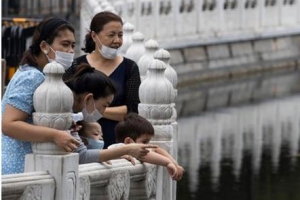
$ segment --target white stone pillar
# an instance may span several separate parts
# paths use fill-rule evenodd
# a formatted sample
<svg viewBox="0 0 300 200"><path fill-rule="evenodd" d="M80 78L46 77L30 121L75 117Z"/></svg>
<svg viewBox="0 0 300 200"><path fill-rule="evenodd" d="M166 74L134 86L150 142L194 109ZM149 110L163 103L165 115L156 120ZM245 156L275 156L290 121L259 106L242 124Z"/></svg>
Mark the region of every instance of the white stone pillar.
<svg viewBox="0 0 300 200"><path fill-rule="evenodd" d="M156 144L167 151L173 156L173 138L174 132L172 122L172 118L173 108L172 103L174 102L175 94L173 86L169 80L165 77L164 72L166 68L165 63L159 60L155 59L150 62L148 69L148 74L140 86L139 92L141 104L140 102L139 107L139 114L149 120L153 124L155 131L155 135L152 141L152 143ZM169 176L168 172L160 167L157 180L157 189L156 198L164 200L171 200L175 198L175 194L174 193L172 180Z"/></svg>
<svg viewBox="0 0 300 200"><path fill-rule="evenodd" d="M146 50L144 44L144 35L140 32L134 32L132 36L132 42L131 46L127 49L125 57L131 59L137 63L138 63L139 59L143 56Z"/></svg>
<svg viewBox="0 0 300 200"><path fill-rule="evenodd" d="M151 39L145 43L145 47L146 51L145 51L144 55L142 55L138 62L139 70L142 82L146 77L147 71L148 71L148 67L151 61L154 59L153 56L156 50L157 52L158 48L158 44L155 40Z"/></svg>
<svg viewBox="0 0 300 200"><path fill-rule="evenodd" d="M125 56L128 49L132 44L133 42L132 38L134 29L134 27L131 23L127 22L125 22L125 24L123 26L123 43L121 47L120 48L119 53L124 56Z"/></svg>
<svg viewBox="0 0 300 200"><path fill-rule="evenodd" d="M72 120L73 95L71 90L62 82L62 76L65 71L61 64L53 62L46 65L43 71L46 76L45 80L35 91L33 99L34 107L36 112L33 115L33 121L35 125L44 126L54 128L61 130L66 130L71 126ZM55 200L74 200L78 199L79 189L78 173L79 159L77 153L65 154L67 153L57 147L55 143L49 142L45 143L32 143L32 147L33 153L26 155L25 168L25 172L40 171L48 171L55 179L56 187Z"/></svg>
<svg viewBox="0 0 300 200"><path fill-rule="evenodd" d="M177 112L175 108L175 99L177 96L177 89L176 89L178 81L178 77L176 71L170 66L169 62L171 57L170 53L166 50L164 49L160 49L154 53L154 59L157 59L162 61L165 63L166 69L164 72L165 77L171 82L173 87L175 96L174 95L174 100L171 105L172 105L172 111L173 111L171 119L173 121L171 122L173 129L173 150L172 154L174 159L177 160L178 154L178 124L176 120L177 118ZM173 192L172 194L174 195L172 199L175 200L176 198L176 191L177 185L175 181L172 186Z"/></svg>

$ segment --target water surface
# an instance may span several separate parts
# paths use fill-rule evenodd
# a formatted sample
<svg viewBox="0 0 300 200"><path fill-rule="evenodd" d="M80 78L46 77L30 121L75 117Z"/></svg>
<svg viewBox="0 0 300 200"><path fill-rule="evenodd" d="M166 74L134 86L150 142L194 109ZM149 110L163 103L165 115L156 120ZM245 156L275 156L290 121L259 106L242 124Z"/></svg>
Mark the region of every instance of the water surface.
<svg viewBox="0 0 300 200"><path fill-rule="evenodd" d="M179 142L178 159L181 164L186 170L185 176L177 185L177 200L300 200L300 135L299 131L300 121L300 95L286 98L234 108L228 108L212 112L207 112L200 116L187 118L178 119L179 127Z"/></svg>

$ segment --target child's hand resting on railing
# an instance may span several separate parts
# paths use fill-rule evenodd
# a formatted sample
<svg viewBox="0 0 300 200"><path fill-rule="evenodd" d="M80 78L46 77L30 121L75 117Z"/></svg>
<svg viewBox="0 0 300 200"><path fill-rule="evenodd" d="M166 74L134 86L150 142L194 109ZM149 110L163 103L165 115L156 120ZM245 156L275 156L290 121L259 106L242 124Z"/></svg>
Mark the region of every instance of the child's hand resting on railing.
<svg viewBox="0 0 300 200"><path fill-rule="evenodd" d="M129 155L125 155L120 157L123 159L125 159L132 163L132 165L135 165L135 161L134 157L133 157Z"/></svg>
<svg viewBox="0 0 300 200"><path fill-rule="evenodd" d="M184 168L178 165L176 165L177 170L177 174L176 175L173 179L177 181L181 180L182 177L185 170L184 169Z"/></svg>
<svg viewBox="0 0 300 200"><path fill-rule="evenodd" d="M173 180L177 180L175 179L177 176L177 172L178 174L177 169L177 167L170 161L166 166L168 172L170 176Z"/></svg>

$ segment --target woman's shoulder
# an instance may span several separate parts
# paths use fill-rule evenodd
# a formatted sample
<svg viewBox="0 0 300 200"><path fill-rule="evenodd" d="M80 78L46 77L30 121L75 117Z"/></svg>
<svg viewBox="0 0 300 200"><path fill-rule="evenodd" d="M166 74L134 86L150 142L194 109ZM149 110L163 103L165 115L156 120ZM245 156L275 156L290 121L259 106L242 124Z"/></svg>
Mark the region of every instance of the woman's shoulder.
<svg viewBox="0 0 300 200"><path fill-rule="evenodd" d="M126 70L126 74L130 74L136 71L138 71L138 66L135 61L132 60L128 58L124 57L123 56L123 60L121 64L123 64L124 65Z"/></svg>
<svg viewBox="0 0 300 200"><path fill-rule="evenodd" d="M35 67L27 65L23 65L22 67L21 65L15 74L16 77L22 77L22 80L30 79L31 80L35 80L37 81L42 79L42 81L45 77L44 73L39 69Z"/></svg>
<svg viewBox="0 0 300 200"><path fill-rule="evenodd" d="M74 59L74 62L78 64L83 63L87 63L88 62L87 59L87 54L83 54L85 55L82 55Z"/></svg>
<svg viewBox="0 0 300 200"><path fill-rule="evenodd" d="M128 58L124 57L123 58L122 64L123 63L128 67L137 67L137 66L136 62Z"/></svg>

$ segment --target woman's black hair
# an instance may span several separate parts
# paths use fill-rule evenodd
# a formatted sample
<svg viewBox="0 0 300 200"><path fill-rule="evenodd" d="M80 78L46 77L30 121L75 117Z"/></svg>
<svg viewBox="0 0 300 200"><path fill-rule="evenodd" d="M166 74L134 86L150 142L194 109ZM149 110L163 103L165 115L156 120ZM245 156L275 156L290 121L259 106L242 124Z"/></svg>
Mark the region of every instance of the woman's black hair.
<svg viewBox="0 0 300 200"><path fill-rule="evenodd" d="M88 92L88 93L92 93L95 100L107 97L107 96L116 94L116 89L115 85L111 79L103 73L90 66L89 64L83 63L76 67L76 73L69 79L65 82L68 87L76 94L82 94Z"/></svg>

